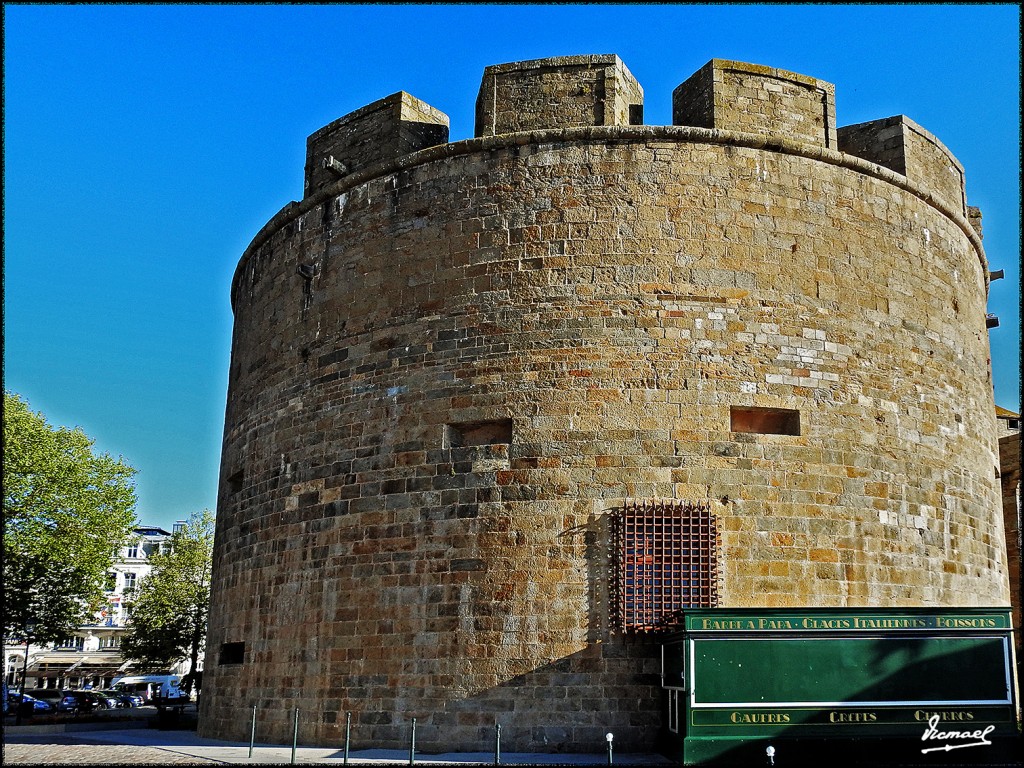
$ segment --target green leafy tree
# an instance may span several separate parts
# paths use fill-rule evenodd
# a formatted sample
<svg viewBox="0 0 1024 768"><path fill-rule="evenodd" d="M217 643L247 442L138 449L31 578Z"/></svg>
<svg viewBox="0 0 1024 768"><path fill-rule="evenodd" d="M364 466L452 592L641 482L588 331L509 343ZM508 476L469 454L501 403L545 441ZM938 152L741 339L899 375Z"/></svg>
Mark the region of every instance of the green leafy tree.
<svg viewBox="0 0 1024 768"><path fill-rule="evenodd" d="M3 630L6 639L13 641L53 642L70 636L78 626L91 620L102 599L107 574L121 546L134 535L136 500L133 479L136 471L122 460L93 452L93 442L81 429L53 428L19 396L5 391L3 414L3 567L4 595Z"/></svg>
<svg viewBox="0 0 1024 768"><path fill-rule="evenodd" d="M130 625L121 645L122 655L148 668L163 668L185 659L190 658L189 682L195 681L200 650L204 643L210 598L210 583L214 530L214 515L208 509L191 516L184 526L172 535L169 549L150 558L153 570L141 583L137 596L128 606L130 613Z"/></svg>

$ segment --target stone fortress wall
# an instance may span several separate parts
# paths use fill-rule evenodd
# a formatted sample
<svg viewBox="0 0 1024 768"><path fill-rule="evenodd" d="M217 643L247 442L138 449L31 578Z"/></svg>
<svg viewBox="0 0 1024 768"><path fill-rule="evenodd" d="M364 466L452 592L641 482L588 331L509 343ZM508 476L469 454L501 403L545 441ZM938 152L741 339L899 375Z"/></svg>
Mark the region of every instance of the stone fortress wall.
<svg viewBox="0 0 1024 768"><path fill-rule="evenodd" d="M1009 604L985 315L988 273L979 233L970 222L961 165L935 137L903 115L836 129L833 85L803 75L714 59L674 91L674 126L643 126L643 90L617 56L578 56L499 65L485 69L477 105L477 137L449 144L446 116L406 93L395 94L331 123L308 140L305 197L277 213L242 255L231 289L235 320L201 729L204 736L247 739L252 706L260 706L259 739L289 740L293 706L303 710L303 743L341 744L346 712L353 712L353 746L406 747L412 717L422 751L487 750L499 722L505 750L600 751L610 730L618 749L650 749L659 728L658 645L614 628L609 613L610 547L606 517L632 498L707 502L718 521L719 606L959 606Z"/></svg>

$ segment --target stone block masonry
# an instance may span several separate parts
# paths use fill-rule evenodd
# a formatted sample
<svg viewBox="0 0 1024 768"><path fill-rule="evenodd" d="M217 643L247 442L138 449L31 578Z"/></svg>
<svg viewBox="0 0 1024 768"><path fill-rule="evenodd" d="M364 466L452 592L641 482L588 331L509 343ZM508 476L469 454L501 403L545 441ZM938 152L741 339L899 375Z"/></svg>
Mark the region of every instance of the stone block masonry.
<svg viewBox="0 0 1024 768"><path fill-rule="evenodd" d="M446 143L448 139L449 119L446 115L405 92L399 92L366 106L320 129L308 138L305 174L305 192L307 196L340 177L380 162L391 160L428 147Z"/></svg>
<svg viewBox="0 0 1024 768"><path fill-rule="evenodd" d="M911 178L918 179L947 205L962 215L968 215L963 167L942 143L932 134L904 115L843 127L838 134L840 150L879 164Z"/></svg>
<svg viewBox="0 0 1024 768"><path fill-rule="evenodd" d="M476 104L476 136L485 136L555 127L632 125L642 123L643 107L643 91L635 79L616 55L553 58L491 66L486 68Z"/></svg>
<svg viewBox="0 0 1024 768"><path fill-rule="evenodd" d="M831 148L836 148L835 88L831 83L779 69L740 62L713 59L673 92L673 124L792 137L799 141Z"/></svg>
<svg viewBox="0 0 1024 768"><path fill-rule="evenodd" d="M609 599L613 573L608 521L630 499L688 500L710 505L719 529L717 594L722 607L969 606L1009 603L985 317L988 271L979 235L926 159L900 166L866 150L837 151L830 83L752 65L709 63L691 93L675 91L679 116L713 112L714 124L636 125L643 94L616 57L568 57L487 68L478 102L478 137L444 144L441 113L419 102L408 118L373 104L311 136L306 197L275 215L243 254L231 288L235 315L201 733L246 740L251 706L261 706L260 738L288 741L292 706L302 707L317 743L340 745L346 712L353 712L355 746L404 747L413 716L421 750L487 750L498 721L508 751L593 751L612 730L617 749L651 751L660 728L657 641L613 629ZM886 126L864 130L860 148L891 141ZM331 179L316 170L325 154L346 165ZM420 138L399 142L408 121Z"/></svg>

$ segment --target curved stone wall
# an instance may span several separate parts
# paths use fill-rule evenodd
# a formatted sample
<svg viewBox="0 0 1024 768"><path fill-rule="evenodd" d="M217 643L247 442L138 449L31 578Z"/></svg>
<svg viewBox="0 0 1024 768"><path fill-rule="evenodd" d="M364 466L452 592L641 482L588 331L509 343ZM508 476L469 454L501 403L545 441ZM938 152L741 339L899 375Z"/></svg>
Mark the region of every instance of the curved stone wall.
<svg viewBox="0 0 1024 768"><path fill-rule="evenodd" d="M260 739L290 739L292 706L303 710L303 743L340 744L346 712L353 712L353 746L406 746L412 716L421 749L487 751L500 721L504 748L519 751L600 751L610 729L620 748L652 748L659 725L657 645L612 629L607 515L630 498L710 501L721 531L718 595L721 606L1005 606L1009 595L999 507L985 315L987 272L978 239L962 214L901 175L835 151L712 129L614 126L519 133L438 146L320 184L307 200L284 209L245 252L232 287L235 319L202 726L204 735L246 739L252 705L260 706ZM733 431L731 411L754 408L799 411L796 435Z"/></svg>

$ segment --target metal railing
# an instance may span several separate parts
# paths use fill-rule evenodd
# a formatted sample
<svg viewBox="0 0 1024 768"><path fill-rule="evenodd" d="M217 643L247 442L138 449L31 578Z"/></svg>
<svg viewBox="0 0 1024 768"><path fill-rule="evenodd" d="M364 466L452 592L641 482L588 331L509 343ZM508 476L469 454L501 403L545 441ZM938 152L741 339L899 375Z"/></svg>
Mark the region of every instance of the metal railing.
<svg viewBox="0 0 1024 768"><path fill-rule="evenodd" d="M691 607L715 607L718 600L717 556L720 540L717 520L707 501L689 501L670 499L628 501L611 515L611 542L613 570L611 589L613 621L621 631L646 632L675 628L680 625L683 609Z"/></svg>
<svg viewBox="0 0 1024 768"><path fill-rule="evenodd" d="M295 764L297 755L300 719L300 708L293 708L292 723L291 757L290 764ZM343 745L343 764L348 766L350 754L352 727L352 712L346 712ZM409 726L408 745L408 765L413 767L416 763L416 737L417 717L412 717ZM252 760L256 747L258 706L254 705L252 711L248 757ZM493 745L493 765L497 766L501 765L501 741L502 727L500 723L495 723ZM613 752L612 748L613 734L609 732L606 736L607 760L608 765L613 765Z"/></svg>

